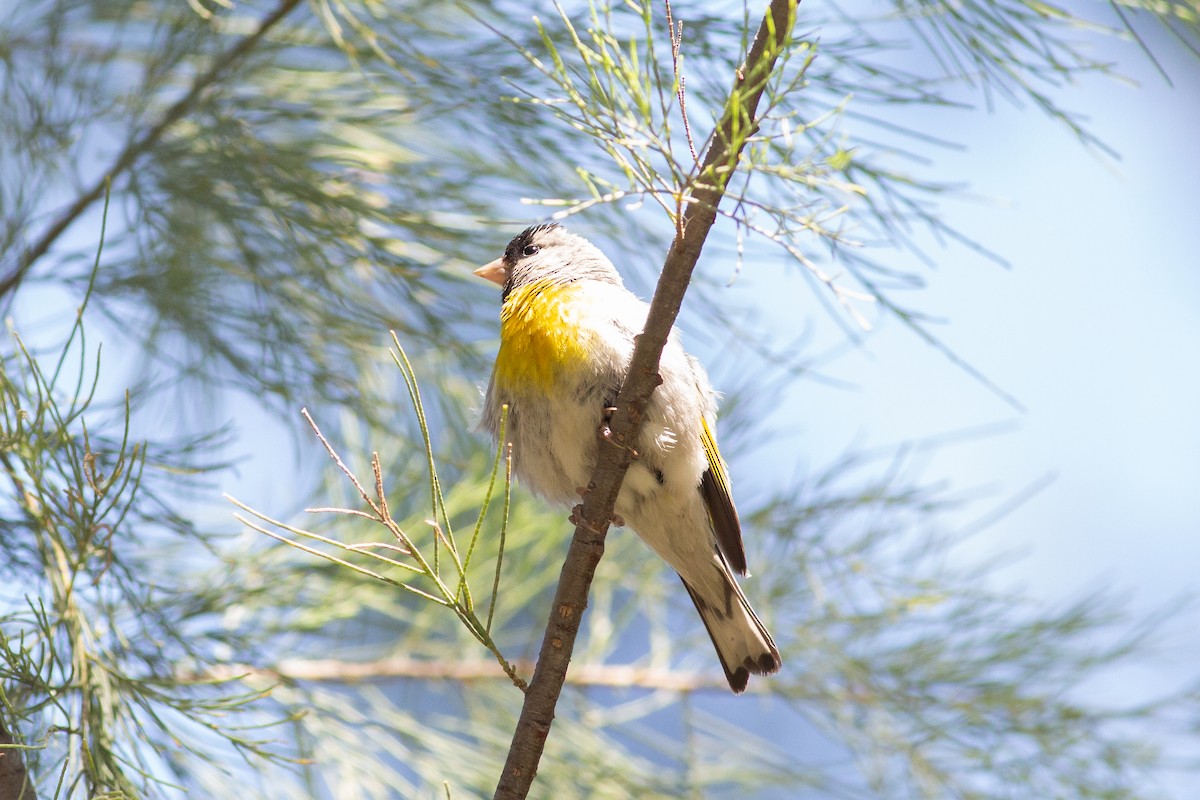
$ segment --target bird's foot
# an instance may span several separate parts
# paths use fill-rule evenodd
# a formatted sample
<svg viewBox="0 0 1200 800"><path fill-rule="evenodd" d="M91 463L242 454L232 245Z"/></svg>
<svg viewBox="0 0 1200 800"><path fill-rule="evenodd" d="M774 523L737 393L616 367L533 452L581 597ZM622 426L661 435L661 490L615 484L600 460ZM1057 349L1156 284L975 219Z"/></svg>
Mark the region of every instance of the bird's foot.
<svg viewBox="0 0 1200 800"><path fill-rule="evenodd" d="M581 527L594 533L599 533L583 516L583 508L582 504L578 504L573 507L571 514L568 519L570 523L578 527Z"/></svg>
<svg viewBox="0 0 1200 800"><path fill-rule="evenodd" d="M631 458L635 460L639 458L637 450L616 440L610 427L613 414L617 411L617 407L612 405L605 405L602 409L602 424L599 430L600 435L607 441L615 446L628 450L630 452Z"/></svg>
<svg viewBox="0 0 1200 800"><path fill-rule="evenodd" d="M582 527L594 533L599 533L584 517L582 504L578 504L573 508L569 518L569 522L578 527ZM614 513L609 516L610 524L620 527L625 527L625 522L623 517L618 514Z"/></svg>
<svg viewBox="0 0 1200 800"><path fill-rule="evenodd" d="M616 440L610 427L605 423L600 427L599 432L602 437L611 444L615 446L629 451L630 457L634 460L638 460L640 456L637 450L630 446L617 441Z"/></svg>

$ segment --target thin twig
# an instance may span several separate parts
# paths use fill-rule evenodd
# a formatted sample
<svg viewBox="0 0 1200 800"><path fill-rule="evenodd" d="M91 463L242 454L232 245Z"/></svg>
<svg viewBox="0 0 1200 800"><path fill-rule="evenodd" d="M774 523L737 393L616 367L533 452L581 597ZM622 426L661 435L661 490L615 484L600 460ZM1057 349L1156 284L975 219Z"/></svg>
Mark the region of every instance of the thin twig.
<svg viewBox="0 0 1200 800"><path fill-rule="evenodd" d="M377 453L372 454L372 468L377 499L373 499L359 480L324 436L305 407L300 411L321 443L340 470L347 476L361 496L375 514L375 521L385 526L417 563L419 572L423 572L435 584L445 600L444 604L453 607L463 620L474 628L473 619L469 621L467 615L470 605L465 609L459 609L455 600L456 595L452 593L442 580L437 570L436 562L431 566L414 545L388 512L383 483L381 467ZM435 535L435 547L438 540ZM281 523L272 522L283 527Z"/></svg>
<svg viewBox="0 0 1200 800"><path fill-rule="evenodd" d="M485 629L490 634L499 591L499 587L506 541L507 526L510 512L512 477L512 445L509 441L505 446L505 490L498 550L494 575L491 598L490 598ZM503 434L507 406L505 406L505 414L502 414L501 430Z"/></svg>
<svg viewBox="0 0 1200 800"><path fill-rule="evenodd" d="M441 597L437 597L402 581L395 580L273 531L235 514L236 518L248 527L295 548L397 587L449 608L471 632L494 656L501 669L521 691L527 690L527 684L501 652L490 635L490 615L487 627L476 616L472 597L466 582L465 566L460 562L457 549L436 520L428 520L434 529L434 547L443 542L454 560L459 576L459 591L452 592L438 573L436 560L431 564L390 515L378 453L373 453L371 460L375 494L373 498L323 434L306 409L302 409L301 413L339 470L350 480L373 513L346 509L324 508L313 510L346 514L367 519L388 529L401 545L371 543L350 545L273 519L225 495L230 502L266 523L299 537L309 539L345 551L364 555L375 561L421 575L433 583ZM401 553L412 559L412 565L372 552L377 548ZM415 375L408 371L403 374L416 398ZM436 470L426 436L430 473L436 483ZM417 399L416 406L424 430L423 414ZM435 502L441 504L440 496L435 492ZM506 473L511 483L511 470ZM507 487L505 515L507 519Z"/></svg>
<svg viewBox="0 0 1200 800"><path fill-rule="evenodd" d="M748 137L757 129L756 111L777 58L791 36L798 0L772 0L736 79L720 123L712 136L698 175L686 188L697 202L681 203L676 233L658 282L643 332L637 337L628 372L619 393L609 428L613 442L624 446L636 440L649 397L661 380L657 367L703 245L716 216L716 210ZM538 659L494 798L502 800L524 800L530 790L552 723L595 570L603 554L605 538L622 481L630 463L630 449L599 444L597 462L562 571Z"/></svg>
<svg viewBox="0 0 1200 800"><path fill-rule="evenodd" d="M683 31L683 23L681 19L677 24L673 17L670 0L664 0L666 21L671 43L673 73L676 80L677 87L676 94L679 104L681 118L686 138L692 158L693 165L700 164L691 130L686 108L685 79L682 74L679 61L682 43Z"/></svg>
<svg viewBox="0 0 1200 800"><path fill-rule="evenodd" d="M267 33L299 4L301 0L282 0L275 10L263 19L254 31L223 52L214 57L208 70L196 77L187 93L167 109L159 120L141 136L131 141L89 189L79 196L21 256L13 271L0 281L0 298L17 287L35 262L42 256L76 219L103 195L111 180L131 167L139 157L156 145L166 131L192 111L205 91L214 84L238 61L254 48Z"/></svg>
<svg viewBox="0 0 1200 800"><path fill-rule="evenodd" d="M378 520L373 514L369 514L361 510L336 507L313 507L305 509L306 513L318 514L321 513L330 513L340 515L355 516L363 518L373 522L378 522Z"/></svg>
<svg viewBox="0 0 1200 800"><path fill-rule="evenodd" d="M358 573L375 579L392 586L403 589L440 605L453 607L452 603L418 589L409 584L392 579L377 572L355 564L289 538L259 525L235 513L234 518L250 528L294 548L347 568ZM382 557L375 555L376 560L387 560Z"/></svg>
<svg viewBox="0 0 1200 800"><path fill-rule="evenodd" d="M371 465L373 474L375 481L375 491L380 507L382 518L390 519L390 513L383 484L382 469L378 453L373 451L371 459Z"/></svg>

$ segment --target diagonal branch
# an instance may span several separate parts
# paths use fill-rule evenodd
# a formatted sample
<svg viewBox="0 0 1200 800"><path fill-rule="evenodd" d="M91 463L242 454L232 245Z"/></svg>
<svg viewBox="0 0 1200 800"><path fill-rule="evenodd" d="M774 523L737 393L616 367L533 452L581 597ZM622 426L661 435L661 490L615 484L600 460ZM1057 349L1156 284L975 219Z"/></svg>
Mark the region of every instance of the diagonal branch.
<svg viewBox="0 0 1200 800"><path fill-rule="evenodd" d="M743 64L739 68L721 119L711 138L699 171L678 201L682 212L651 305L644 331L637 337L627 376L620 391L610 425L612 440L622 445L636 440L650 395L660 382L658 363L724 191L747 140L757 127L756 112L768 79L792 32L798 0L772 0ZM604 550L604 541L618 493L630 462L630 448L602 445L582 511L564 563L541 649L495 796L499 800L522 800L529 792L548 736L595 571Z"/></svg>
<svg viewBox="0 0 1200 800"><path fill-rule="evenodd" d="M215 83L239 60L255 47L265 34L297 6L301 0L282 0L276 9L261 21L257 28L225 51L215 56L209 69L195 78L186 94L168 108L157 122L140 136L130 141L112 163L91 186L66 208L32 245L24 250L12 272L0 280L0 297L7 295L18 286L36 261L44 255L54 243L79 216L104 195L107 186L112 179L129 169L142 155L156 145L166 131L193 110L202 94Z"/></svg>

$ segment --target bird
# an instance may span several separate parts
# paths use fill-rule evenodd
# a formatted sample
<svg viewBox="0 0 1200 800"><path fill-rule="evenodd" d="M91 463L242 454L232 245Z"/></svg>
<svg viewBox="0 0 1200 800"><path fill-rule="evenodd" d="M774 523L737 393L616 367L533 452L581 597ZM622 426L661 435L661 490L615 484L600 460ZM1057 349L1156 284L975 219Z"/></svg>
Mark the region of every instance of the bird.
<svg viewBox="0 0 1200 800"><path fill-rule="evenodd" d="M473 272L501 287L500 344L483 403L481 427L499 438L502 406L508 406L505 433L517 479L550 503L570 506L585 491L603 442L596 432L608 423L649 306L626 288L612 261L591 242L554 222L530 226L511 240L500 257ZM614 508L614 523L627 525L679 575L715 647L730 688L737 695L746 689L750 674L775 674L782 666L779 650L733 576L748 574L744 544L727 470L715 441L716 395L701 364L685 351L674 329L662 352L659 370L662 380L649 399L632 459Z"/></svg>

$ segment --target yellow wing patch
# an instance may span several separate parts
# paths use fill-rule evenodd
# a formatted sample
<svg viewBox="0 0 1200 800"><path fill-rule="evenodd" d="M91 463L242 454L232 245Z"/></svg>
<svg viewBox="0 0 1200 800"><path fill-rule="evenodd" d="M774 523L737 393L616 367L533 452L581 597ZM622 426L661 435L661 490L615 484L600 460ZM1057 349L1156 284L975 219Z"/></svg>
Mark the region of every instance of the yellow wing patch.
<svg viewBox="0 0 1200 800"><path fill-rule="evenodd" d="M535 390L547 392L559 381L580 371L585 363L589 330L581 328L577 285L564 285L546 281L537 281L514 290L504 302L501 312L501 343L495 366L496 382L509 391Z"/></svg>
<svg viewBox="0 0 1200 800"><path fill-rule="evenodd" d="M730 494L729 480L725 463L721 457L715 440L707 421L702 418L702 441L709 470L713 473L714 477L721 489L723 489L726 495Z"/></svg>
<svg viewBox="0 0 1200 800"><path fill-rule="evenodd" d="M747 574L747 566L739 519L732 498L729 478L725 464L719 453L715 439L707 422L702 417L702 441L708 467L701 480L701 494L707 508L719 548L733 570L742 575Z"/></svg>

